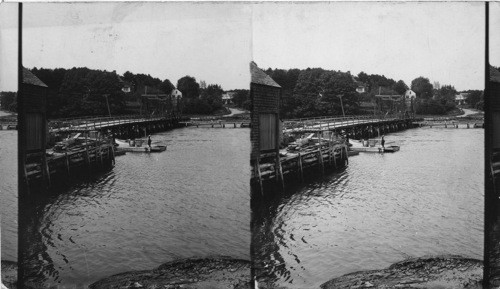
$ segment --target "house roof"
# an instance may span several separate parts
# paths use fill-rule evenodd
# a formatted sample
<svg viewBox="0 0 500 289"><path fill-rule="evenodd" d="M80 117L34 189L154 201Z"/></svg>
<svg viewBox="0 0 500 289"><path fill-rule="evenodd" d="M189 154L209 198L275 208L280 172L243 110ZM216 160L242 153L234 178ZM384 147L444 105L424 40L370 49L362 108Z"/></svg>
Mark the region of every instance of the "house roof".
<svg viewBox="0 0 500 289"><path fill-rule="evenodd" d="M281 86L277 84L274 80L260 69L255 62L252 61L250 64L251 79L251 83L269 86L280 88L281 88Z"/></svg>
<svg viewBox="0 0 500 289"><path fill-rule="evenodd" d="M22 83L36 86L45 87L49 87L44 83L29 70L28 69L23 67L23 79Z"/></svg>

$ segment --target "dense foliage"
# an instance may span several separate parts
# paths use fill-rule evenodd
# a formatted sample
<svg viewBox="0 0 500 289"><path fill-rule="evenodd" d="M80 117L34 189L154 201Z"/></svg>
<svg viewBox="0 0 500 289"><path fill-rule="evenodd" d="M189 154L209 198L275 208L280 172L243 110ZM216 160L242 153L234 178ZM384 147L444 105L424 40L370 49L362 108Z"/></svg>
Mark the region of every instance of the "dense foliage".
<svg viewBox="0 0 500 289"><path fill-rule="evenodd" d="M48 86L48 118L96 115L138 113L141 105L141 94L171 94L175 87L169 79L162 80L145 74L135 74L129 71L120 76L115 71L111 72L86 68L58 69L34 68L30 70ZM194 113L209 114L222 108L222 88L218 85L204 85L202 89L194 77L186 76L177 81L177 87L183 94L182 107L184 113ZM15 97L12 105L12 94L6 94L1 108L10 110L15 109Z"/></svg>
<svg viewBox="0 0 500 289"><path fill-rule="evenodd" d="M352 114L373 113L373 108L368 111L364 109L363 103L368 103L373 107L375 104L375 95L382 94L387 95L402 94L409 88L402 80L396 81L382 75L361 73L354 77L350 72L346 72L327 70L320 68L309 68L304 70L296 69L291 69L287 70L279 69L267 69L266 73L270 76L282 87L283 93L281 112L283 118L310 117L324 115L342 115L342 105L346 115ZM360 94L355 90L360 82L366 87L366 92Z"/></svg>
<svg viewBox="0 0 500 289"><path fill-rule="evenodd" d="M232 101L236 107L242 108L246 110L251 110L251 103L249 91L248 89L238 89L233 91L235 94Z"/></svg>
<svg viewBox="0 0 500 289"><path fill-rule="evenodd" d="M5 111L16 112L17 110L17 93L15 92L0 92L0 102L1 104L0 109Z"/></svg>

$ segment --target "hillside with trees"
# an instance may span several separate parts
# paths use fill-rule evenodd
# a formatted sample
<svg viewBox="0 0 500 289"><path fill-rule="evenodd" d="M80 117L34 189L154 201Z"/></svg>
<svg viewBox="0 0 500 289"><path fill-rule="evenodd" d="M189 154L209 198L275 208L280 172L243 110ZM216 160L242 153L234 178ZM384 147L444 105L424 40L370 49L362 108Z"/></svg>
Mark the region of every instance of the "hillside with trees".
<svg viewBox="0 0 500 289"><path fill-rule="evenodd" d="M129 71L120 76L115 70L111 72L86 68L86 67L66 69L62 68L50 69L34 67L31 71L48 86L48 118L87 116L92 115L108 115L108 103L111 115L138 113L137 107L141 106L141 94L157 94L170 95L175 88L174 84L168 79L161 80L148 74L135 74ZM194 77L186 76L177 81L177 88L183 93L182 106L183 113L192 114L210 114L222 108L222 95L223 91L220 85L214 84L201 87ZM15 109L15 98L14 104L10 103L13 95L7 94L1 98L5 98L5 109Z"/></svg>
<svg viewBox="0 0 500 289"><path fill-rule="evenodd" d="M458 112L455 97L458 93L453 85L440 85L436 82L433 86L427 77L416 77L409 86L402 80L395 80L382 75L361 72L357 75L353 75L349 72L336 71L319 68L295 69L269 69L264 71L282 87L281 118L290 118L311 117L329 115L342 115L341 99L346 115L354 114L395 113L401 112L401 107L391 106L383 103L376 95L404 95L407 90L411 88L416 94L414 109L417 114L426 114L443 115ZM483 103L482 91L464 91L468 94L466 102L470 107L482 109ZM360 85L364 88L364 92L359 93L355 90Z"/></svg>
<svg viewBox="0 0 500 289"><path fill-rule="evenodd" d="M312 117L326 115L342 115L342 105L345 115L373 113L373 108L367 110L363 108L363 104L367 104L372 107L376 105L375 95L381 94L386 95L403 94L409 88L402 80L396 81L381 75L373 74L369 74L362 72L355 76L350 73L319 68L308 68L306 69L267 69L266 73L274 79L282 88L282 102L281 113L283 118ZM359 82L363 83L367 90L363 93L355 92Z"/></svg>
<svg viewBox="0 0 500 289"><path fill-rule="evenodd" d="M0 92L0 110L11 112L17 112L17 92Z"/></svg>

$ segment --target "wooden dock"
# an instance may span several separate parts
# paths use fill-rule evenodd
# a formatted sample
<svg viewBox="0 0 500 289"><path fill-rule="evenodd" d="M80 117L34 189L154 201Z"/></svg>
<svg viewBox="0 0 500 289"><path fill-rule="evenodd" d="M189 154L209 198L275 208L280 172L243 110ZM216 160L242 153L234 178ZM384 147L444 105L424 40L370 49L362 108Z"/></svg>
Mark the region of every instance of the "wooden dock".
<svg viewBox="0 0 500 289"><path fill-rule="evenodd" d="M431 128L433 127L454 128L484 128L484 117L440 117L436 118L435 116L430 118L423 118L422 120L414 122L414 124L420 127L424 127L427 126Z"/></svg>
<svg viewBox="0 0 500 289"><path fill-rule="evenodd" d="M54 178L71 177L81 174L90 174L94 170L114 166L115 158L115 150L111 138L88 139L88 138L79 144L65 150L58 151L53 149L49 150L44 154L28 154L24 169L25 182L30 189L40 185L45 188L51 187Z"/></svg>
<svg viewBox="0 0 500 289"><path fill-rule="evenodd" d="M320 174L324 174L327 169L337 169L345 166L348 162L348 156L347 147L343 139L329 140L320 140L317 144L311 145L300 151L283 153L283 150L278 157L275 153L261 154L258 164L254 166L252 173L252 182L259 185L261 193L265 191L263 186L272 181L278 182L284 190L285 184L285 179L290 178L295 178L303 182L305 174L315 170Z"/></svg>

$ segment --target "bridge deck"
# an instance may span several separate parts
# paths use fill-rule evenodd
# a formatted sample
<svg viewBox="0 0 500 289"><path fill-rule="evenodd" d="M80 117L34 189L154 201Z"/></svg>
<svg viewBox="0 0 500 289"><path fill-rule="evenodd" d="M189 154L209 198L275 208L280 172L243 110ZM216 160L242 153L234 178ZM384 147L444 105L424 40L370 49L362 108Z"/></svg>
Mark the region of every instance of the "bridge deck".
<svg viewBox="0 0 500 289"><path fill-rule="evenodd" d="M62 120L54 120L49 122L50 132L56 132L72 130L97 130L124 124L136 124L164 120L169 118L163 116L153 117L136 116L134 117L126 117L120 118L116 117L112 118L106 118L84 119Z"/></svg>
<svg viewBox="0 0 500 289"><path fill-rule="evenodd" d="M292 133L310 131L323 131L335 129L341 129L363 124L378 124L400 120L399 118L371 118L364 117L360 118L333 118L321 119L299 120L292 120L284 121L284 126L283 133ZM297 128L297 124L301 126Z"/></svg>

